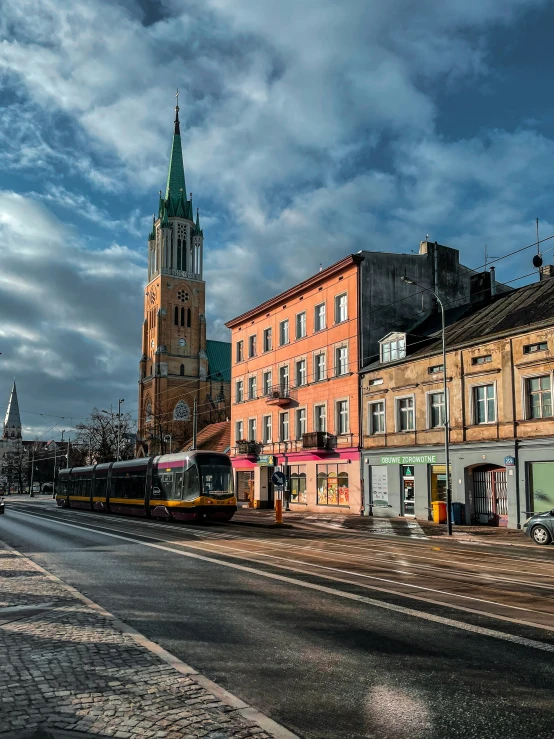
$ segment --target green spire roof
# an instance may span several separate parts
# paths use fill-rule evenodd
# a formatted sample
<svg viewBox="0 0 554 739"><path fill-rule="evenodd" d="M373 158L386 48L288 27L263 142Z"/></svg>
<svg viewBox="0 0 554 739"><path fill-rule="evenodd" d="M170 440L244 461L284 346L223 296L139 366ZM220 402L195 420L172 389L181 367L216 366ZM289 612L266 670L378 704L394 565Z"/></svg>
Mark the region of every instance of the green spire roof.
<svg viewBox="0 0 554 739"><path fill-rule="evenodd" d="M197 212L195 228L195 233L203 236L203 232L200 227L199 210L197 207Z"/></svg>
<svg viewBox="0 0 554 739"><path fill-rule="evenodd" d="M181 192L186 193L185 175L184 170L180 132L179 113L179 106L177 105L175 109L176 113L174 133L165 195L166 200L175 198L177 199L181 196Z"/></svg>

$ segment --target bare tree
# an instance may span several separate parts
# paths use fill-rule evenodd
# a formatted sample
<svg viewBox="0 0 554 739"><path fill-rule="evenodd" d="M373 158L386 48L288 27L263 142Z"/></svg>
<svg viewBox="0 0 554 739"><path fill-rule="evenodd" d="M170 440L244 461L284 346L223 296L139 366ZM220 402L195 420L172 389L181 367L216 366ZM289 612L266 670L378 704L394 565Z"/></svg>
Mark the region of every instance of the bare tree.
<svg viewBox="0 0 554 739"><path fill-rule="evenodd" d="M84 464L93 464L114 461L117 457L118 424L119 426L119 458L123 460L133 458L135 445L135 428L130 414L123 414L118 418L118 412L105 412L94 408L89 418L84 423L76 425L77 433L72 449L79 449L85 458Z"/></svg>
<svg viewBox="0 0 554 739"><path fill-rule="evenodd" d="M2 461L2 471L7 479L7 487L9 492L14 484L17 488L19 493L23 494L26 483L27 485L29 469L29 460L28 453L20 439L6 453Z"/></svg>

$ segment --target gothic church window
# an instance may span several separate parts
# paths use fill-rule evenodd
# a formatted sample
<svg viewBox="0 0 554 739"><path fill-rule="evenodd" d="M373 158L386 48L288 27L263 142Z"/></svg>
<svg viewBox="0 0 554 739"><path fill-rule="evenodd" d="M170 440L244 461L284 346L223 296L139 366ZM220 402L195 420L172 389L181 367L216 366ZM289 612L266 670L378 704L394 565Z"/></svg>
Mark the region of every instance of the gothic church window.
<svg viewBox="0 0 554 739"><path fill-rule="evenodd" d="M177 295L178 299L182 302L186 302L187 301L189 297L188 293L184 290L178 290Z"/></svg>
<svg viewBox="0 0 554 739"><path fill-rule="evenodd" d="M177 327L179 324L179 310L177 306L175 306L174 313L174 323Z"/></svg>
<svg viewBox="0 0 554 739"><path fill-rule="evenodd" d="M181 400L176 404L173 415L173 421L188 421L190 418L190 411L189 407L185 401Z"/></svg>
<svg viewBox="0 0 554 739"><path fill-rule="evenodd" d="M181 309L181 326L184 326L185 324L185 309L183 306Z"/></svg>
<svg viewBox="0 0 554 739"><path fill-rule="evenodd" d="M191 310L192 309L188 308L187 313L187 327L191 328Z"/></svg>
<svg viewBox="0 0 554 739"><path fill-rule="evenodd" d="M147 399L145 407L145 420L147 423L152 421L152 405L150 399Z"/></svg>
<svg viewBox="0 0 554 739"><path fill-rule="evenodd" d="M181 364L180 367L180 376L184 376L184 364Z"/></svg>

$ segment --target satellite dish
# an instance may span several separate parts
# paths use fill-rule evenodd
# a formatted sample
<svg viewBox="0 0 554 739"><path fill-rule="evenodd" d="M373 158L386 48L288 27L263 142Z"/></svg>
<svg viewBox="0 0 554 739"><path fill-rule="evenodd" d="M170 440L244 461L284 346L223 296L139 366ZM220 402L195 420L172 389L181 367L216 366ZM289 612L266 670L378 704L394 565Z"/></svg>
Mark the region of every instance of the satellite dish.
<svg viewBox="0 0 554 739"><path fill-rule="evenodd" d="M539 268L542 266L543 262L542 255L538 254L533 257L532 263L535 268Z"/></svg>

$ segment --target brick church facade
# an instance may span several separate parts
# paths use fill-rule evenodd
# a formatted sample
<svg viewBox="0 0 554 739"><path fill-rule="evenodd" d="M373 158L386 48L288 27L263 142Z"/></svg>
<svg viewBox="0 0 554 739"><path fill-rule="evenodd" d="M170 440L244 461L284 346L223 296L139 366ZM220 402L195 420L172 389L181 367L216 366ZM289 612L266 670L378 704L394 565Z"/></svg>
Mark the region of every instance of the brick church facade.
<svg viewBox="0 0 554 739"><path fill-rule="evenodd" d="M144 317L142 337L142 354L139 365L139 409L137 455L142 456L179 451L192 436L194 400L198 406L198 430L211 423L225 421L230 415L230 370L231 360L230 343L206 340L204 262L204 239L197 210L194 219L192 194L187 198L180 131L179 108L177 104L173 139L165 194L160 193L158 208L148 240L148 277L144 295Z"/></svg>

